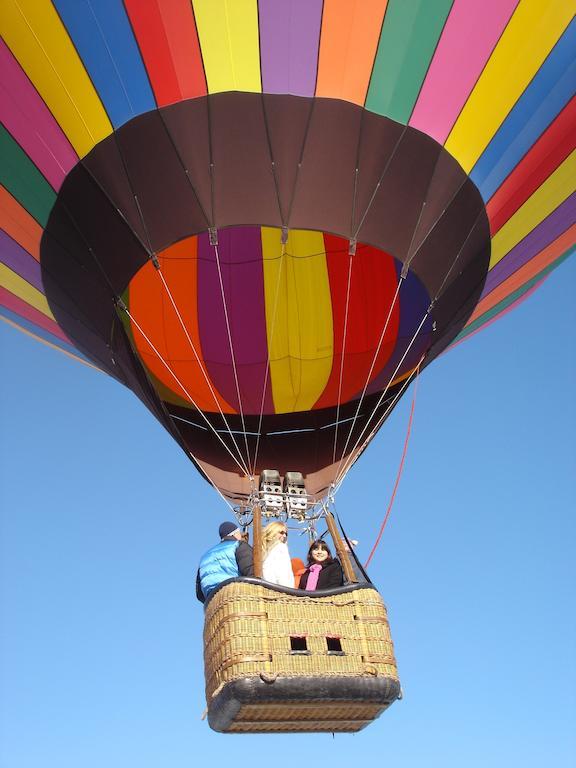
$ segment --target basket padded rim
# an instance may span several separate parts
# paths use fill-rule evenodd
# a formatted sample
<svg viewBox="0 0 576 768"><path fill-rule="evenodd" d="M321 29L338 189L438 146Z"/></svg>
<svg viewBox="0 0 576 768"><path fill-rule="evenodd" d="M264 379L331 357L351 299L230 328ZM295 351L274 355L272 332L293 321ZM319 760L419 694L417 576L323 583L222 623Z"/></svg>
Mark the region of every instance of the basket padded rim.
<svg viewBox="0 0 576 768"><path fill-rule="evenodd" d="M387 707L400 697L401 693L400 683L392 678L384 677L361 678L357 677L301 677L293 678L278 677L274 682L268 683L256 677L238 679L228 683L212 701L208 709L208 719L210 727L217 732L226 732L234 721L243 704L279 704L293 700L319 702L320 707L323 702L355 699L367 703L381 704L383 709Z"/></svg>
<svg viewBox="0 0 576 768"><path fill-rule="evenodd" d="M236 577L221 582L210 594L204 604L205 609L216 593L217 594L223 587L236 582L250 584L258 586L288 595L296 596L317 597L325 597L335 595L344 594L355 591L359 589L371 589L379 594L375 586L370 582L360 582L346 585L328 590L319 590L309 591L286 587L271 583L264 580L253 577Z"/></svg>

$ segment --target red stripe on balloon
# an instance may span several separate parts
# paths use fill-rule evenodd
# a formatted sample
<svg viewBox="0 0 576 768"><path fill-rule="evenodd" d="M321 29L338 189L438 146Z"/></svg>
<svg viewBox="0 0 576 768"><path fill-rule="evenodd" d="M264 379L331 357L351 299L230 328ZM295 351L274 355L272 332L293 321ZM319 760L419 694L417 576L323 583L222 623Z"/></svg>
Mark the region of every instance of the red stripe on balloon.
<svg viewBox="0 0 576 768"><path fill-rule="evenodd" d="M576 96L570 101L494 194L486 206L493 237L497 232L565 159L576 146Z"/></svg>
<svg viewBox="0 0 576 768"><path fill-rule="evenodd" d="M342 367L342 387L339 401L344 404L364 388L397 285L397 275L393 257L377 249L363 245L358 246L356 255L353 257L344 361L342 366L349 258L348 253L348 241L325 233L324 237L332 303L334 338L334 349L332 371L324 391L314 407L323 408L336 405L339 399L340 373ZM399 325L399 305L397 301L389 321L388 327L369 380L376 377L388 360L394 348Z"/></svg>
<svg viewBox="0 0 576 768"><path fill-rule="evenodd" d="M195 20L190 0L172 0L169 4L158 0L125 0L125 5L144 60L155 96L159 106L175 103L185 99L201 96L207 93L205 76Z"/></svg>
<svg viewBox="0 0 576 768"><path fill-rule="evenodd" d="M73 344L70 340L62 331L56 322L15 295L6 289L0 286L0 304L29 322L55 336L68 344Z"/></svg>

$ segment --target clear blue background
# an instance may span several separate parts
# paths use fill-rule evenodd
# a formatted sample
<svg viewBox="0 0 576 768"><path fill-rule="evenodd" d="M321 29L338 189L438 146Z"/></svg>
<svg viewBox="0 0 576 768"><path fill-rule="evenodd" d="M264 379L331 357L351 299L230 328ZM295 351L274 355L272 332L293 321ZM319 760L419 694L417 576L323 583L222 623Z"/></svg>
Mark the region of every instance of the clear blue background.
<svg viewBox="0 0 576 768"><path fill-rule="evenodd" d="M288 766L318 763L337 768L370 759L375 764L453 768L568 767L576 763L575 477L576 259L561 266L534 296L512 313L439 359L421 377L409 453L393 512L370 571L388 606L405 698L358 735L225 736L213 733L201 718L203 710L202 610L193 593L198 556L215 541L218 524L229 516L224 505L138 400L120 385L0 323L2 359L1 520L1 662L0 765L4 768L182 768L195 765ZM338 510L363 559L368 555L387 506L401 454L411 400L411 389L351 474L338 497ZM292 534L289 541L293 555L303 555L304 541Z"/></svg>

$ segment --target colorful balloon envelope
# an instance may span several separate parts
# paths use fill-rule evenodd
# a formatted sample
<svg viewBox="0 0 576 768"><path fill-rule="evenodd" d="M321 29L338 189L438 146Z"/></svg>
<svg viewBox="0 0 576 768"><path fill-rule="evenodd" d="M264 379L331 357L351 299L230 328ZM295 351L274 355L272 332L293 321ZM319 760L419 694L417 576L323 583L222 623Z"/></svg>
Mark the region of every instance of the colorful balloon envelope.
<svg viewBox="0 0 576 768"><path fill-rule="evenodd" d="M493 320L529 294L574 248L576 25L574 0L365 0L107 0L98 4L75 0L6 0L2 15L1 76L0 309L4 319L113 376L136 393L224 497L242 502L251 492L263 467L303 472L308 492L318 499L343 478L416 375L446 348Z"/></svg>

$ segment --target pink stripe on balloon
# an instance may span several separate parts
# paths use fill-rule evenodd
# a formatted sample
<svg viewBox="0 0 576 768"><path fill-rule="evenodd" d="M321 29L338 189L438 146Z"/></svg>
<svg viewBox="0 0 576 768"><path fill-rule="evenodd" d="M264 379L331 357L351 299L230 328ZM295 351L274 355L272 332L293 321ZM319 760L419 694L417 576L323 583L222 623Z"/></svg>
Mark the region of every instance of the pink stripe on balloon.
<svg viewBox="0 0 576 768"><path fill-rule="evenodd" d="M456 0L447 21L408 125L424 132L443 144L517 5L519 0L484 0L478 3L471 3L467 0Z"/></svg>
<svg viewBox="0 0 576 768"><path fill-rule="evenodd" d="M36 326L46 331L70 345L70 340L62 331L55 321L51 319L38 310L28 304L23 300L4 288L0 286L0 306L2 306Z"/></svg>
<svg viewBox="0 0 576 768"><path fill-rule="evenodd" d="M51 113L4 42L0 40L0 120L56 191L59 189L67 173L76 164L78 157Z"/></svg>

